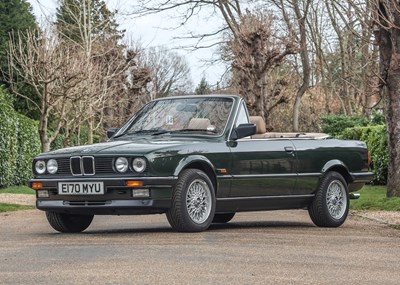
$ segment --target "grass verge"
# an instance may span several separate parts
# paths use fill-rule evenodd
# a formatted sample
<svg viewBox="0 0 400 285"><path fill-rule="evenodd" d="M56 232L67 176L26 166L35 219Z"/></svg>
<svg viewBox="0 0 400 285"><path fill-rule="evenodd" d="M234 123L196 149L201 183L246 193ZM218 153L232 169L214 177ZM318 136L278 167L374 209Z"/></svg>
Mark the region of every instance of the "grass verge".
<svg viewBox="0 0 400 285"><path fill-rule="evenodd" d="M400 197L386 198L386 192L387 190L385 186L365 185L360 191L356 192L361 194L360 198L356 200L351 200L350 204L350 208L354 210L375 210L396 211L400 211Z"/></svg>
<svg viewBox="0 0 400 285"><path fill-rule="evenodd" d="M36 191L26 186L11 186L9 187L0 189L0 193L4 193L21 194L30 194L34 195Z"/></svg>
<svg viewBox="0 0 400 285"><path fill-rule="evenodd" d="M35 208L34 206L24 205L9 204L5 203L0 203L0 212L5 212L21 210L33 209Z"/></svg>

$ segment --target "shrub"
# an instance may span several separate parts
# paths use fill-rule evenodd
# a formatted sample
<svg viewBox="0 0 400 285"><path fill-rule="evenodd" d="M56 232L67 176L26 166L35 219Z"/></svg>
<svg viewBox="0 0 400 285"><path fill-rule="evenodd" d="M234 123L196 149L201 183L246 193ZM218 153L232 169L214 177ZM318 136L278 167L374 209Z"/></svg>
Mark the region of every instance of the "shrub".
<svg viewBox="0 0 400 285"><path fill-rule="evenodd" d="M385 125L376 125L378 126L359 127L349 128L345 129L340 137L346 139L353 139L365 141L371 154L371 157L374 175L374 184L386 184L387 180L388 166L388 149L387 134Z"/></svg>
<svg viewBox="0 0 400 285"><path fill-rule="evenodd" d="M369 121L366 117L358 116L335 115L324 115L326 116L321 116L320 121L320 126L323 132L329 134L333 136L337 136L341 135L346 128L358 127L363 126L368 126Z"/></svg>
<svg viewBox="0 0 400 285"><path fill-rule="evenodd" d="M17 131L18 126L17 119L16 115L4 91L0 88L0 187L11 185L13 184L14 174L16 170L17 144Z"/></svg>
<svg viewBox="0 0 400 285"><path fill-rule="evenodd" d="M31 166L32 160L41 150L41 145L39 137L37 133L38 125L37 127L38 122L17 113L18 123L18 143L16 165L16 170L14 178L13 184L20 185L26 183L32 176L32 170Z"/></svg>
<svg viewBox="0 0 400 285"><path fill-rule="evenodd" d="M40 152L40 142L37 130L37 122L34 121L20 114L16 113L12 107L12 103L9 99L7 94L0 88L0 173L0 187L5 187L11 185L18 185L26 183L32 175L31 164L32 158Z"/></svg>

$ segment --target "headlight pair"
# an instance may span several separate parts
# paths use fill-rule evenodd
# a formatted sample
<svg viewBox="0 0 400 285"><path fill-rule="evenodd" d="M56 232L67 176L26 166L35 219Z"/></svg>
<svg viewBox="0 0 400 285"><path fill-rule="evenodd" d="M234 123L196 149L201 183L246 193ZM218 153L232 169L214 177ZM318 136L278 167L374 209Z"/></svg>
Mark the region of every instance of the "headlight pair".
<svg viewBox="0 0 400 285"><path fill-rule="evenodd" d="M44 174L46 171L51 174L55 174L58 170L58 164L56 160L55 159L51 159L47 161L47 164L44 160L40 160L36 161L35 165L35 169L36 173L40 174Z"/></svg>
<svg viewBox="0 0 400 285"><path fill-rule="evenodd" d="M124 173L128 170L129 166L129 162L127 158L123 157L118 157L115 161L115 168L118 172L123 173ZM146 160L143 158L134 158L131 165L133 170L138 173L142 173L146 168L147 164L146 165Z"/></svg>

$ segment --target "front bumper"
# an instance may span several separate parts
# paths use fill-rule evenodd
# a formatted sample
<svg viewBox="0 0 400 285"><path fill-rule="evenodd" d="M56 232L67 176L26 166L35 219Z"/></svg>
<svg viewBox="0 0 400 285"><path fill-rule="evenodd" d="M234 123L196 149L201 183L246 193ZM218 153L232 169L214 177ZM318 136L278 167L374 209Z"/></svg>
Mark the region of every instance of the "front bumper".
<svg viewBox="0 0 400 285"><path fill-rule="evenodd" d="M39 210L75 214L111 215L128 214L143 214L164 213L171 205L172 191L177 181L177 177L136 177L98 178L92 177L78 178L34 179L30 180L30 186L32 187L33 183L40 182L42 186L39 190L47 190L50 196L46 198L41 198L37 197L36 206ZM104 195L64 195L58 194L57 186L59 182L88 182L103 182L105 191ZM139 198L133 197L132 192L139 188L149 190L149 197L143 198ZM134 187L128 186L126 182L132 180L138 180L142 182L141 186Z"/></svg>

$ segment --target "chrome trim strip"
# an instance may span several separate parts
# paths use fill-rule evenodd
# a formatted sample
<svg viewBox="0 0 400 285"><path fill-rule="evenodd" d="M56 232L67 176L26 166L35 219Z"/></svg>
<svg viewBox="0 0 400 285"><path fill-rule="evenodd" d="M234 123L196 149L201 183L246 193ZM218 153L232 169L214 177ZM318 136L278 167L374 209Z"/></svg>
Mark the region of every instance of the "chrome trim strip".
<svg viewBox="0 0 400 285"><path fill-rule="evenodd" d="M298 174L296 173L291 173L289 174L259 174L241 175L232 175L231 177L235 179L243 179L260 178L272 178L289 177L298 177Z"/></svg>
<svg viewBox="0 0 400 285"><path fill-rule="evenodd" d="M298 173L298 176L301 177L318 177L322 175L322 173Z"/></svg>
<svg viewBox="0 0 400 285"><path fill-rule="evenodd" d="M312 194L305 194L303 195L291 195L271 196L253 196L249 197L247 196L239 197L241 196L233 197L221 198L217 198L217 201L223 201L242 200L251 200L270 199L279 199L302 198L312 198L316 195Z"/></svg>
<svg viewBox="0 0 400 285"><path fill-rule="evenodd" d="M162 180L168 180L175 181L179 178L174 176L172 177L120 177L108 178L92 177L91 176L90 181L112 181L119 180L117 181L124 180L141 180L145 181ZM79 182L83 180L86 180L86 177L81 177L79 178L60 178L62 179L54 178L48 178L42 179L34 178L36 179L31 179L30 182L54 182L52 181L59 182L71 182L75 181Z"/></svg>

